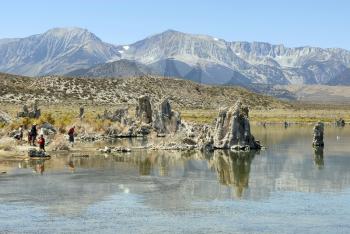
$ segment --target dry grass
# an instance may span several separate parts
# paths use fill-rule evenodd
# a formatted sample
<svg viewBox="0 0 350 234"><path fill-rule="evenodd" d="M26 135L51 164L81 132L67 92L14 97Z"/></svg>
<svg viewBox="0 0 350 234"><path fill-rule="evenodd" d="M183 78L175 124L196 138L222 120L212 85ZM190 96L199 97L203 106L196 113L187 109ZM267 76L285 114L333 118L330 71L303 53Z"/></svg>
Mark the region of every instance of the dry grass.
<svg viewBox="0 0 350 234"><path fill-rule="evenodd" d="M39 124L47 122L53 124L62 133L66 133L69 128L74 125L78 128L79 132L84 132L88 133L95 132L104 132L109 128L114 128L124 132L125 126L106 120L97 119L97 114L103 114L104 110L113 110L122 107L126 105L85 105L85 116L82 122L78 117L79 113L79 105L74 103L67 105L58 104L52 105L41 105L42 115L39 119L15 118L17 112L21 109L21 105L11 104L0 104L1 110L10 114L15 120L9 125L0 125L0 129L4 128L7 130L15 129L22 125L28 127L35 122ZM263 122L278 123L286 121L302 123L315 122L320 120L326 122L333 122L337 119L342 118L347 122L350 122L350 108L347 106L334 106L306 105L300 104L294 104L292 108L286 108L263 110L255 108L250 110L250 119L254 122ZM219 107L215 109L174 108L181 113L181 118L187 122L211 124L217 116ZM128 106L132 109L129 112L130 116L134 116L134 106Z"/></svg>
<svg viewBox="0 0 350 234"><path fill-rule="evenodd" d="M350 122L350 109L343 109L338 109L298 109L300 110L293 109L289 110L283 109L278 109L267 111L255 110L251 111L251 120L257 122L271 122L271 123L288 121L287 122L303 123L307 123L320 121L327 122L333 122L337 119L342 118L347 122Z"/></svg>
<svg viewBox="0 0 350 234"><path fill-rule="evenodd" d="M346 122L350 122L350 109L346 108L339 107L339 109L312 109L314 108L306 109L282 109L262 110L252 109L250 112L250 118L252 122L281 123L285 121L293 123L310 123L319 121L328 122L335 122L336 119L343 118ZM194 109L190 110L186 109L181 111L181 117L185 120L191 122L200 123L204 123L208 124L212 123L217 116L219 110L213 109L200 109L196 110Z"/></svg>
<svg viewBox="0 0 350 234"><path fill-rule="evenodd" d="M56 135L49 147L49 150L56 151L68 151L70 150L70 146L67 139L66 139L64 135Z"/></svg>
<svg viewBox="0 0 350 234"><path fill-rule="evenodd" d="M5 151L13 151L15 148L16 143L17 145L16 140L9 138L1 138L0 141L0 150Z"/></svg>

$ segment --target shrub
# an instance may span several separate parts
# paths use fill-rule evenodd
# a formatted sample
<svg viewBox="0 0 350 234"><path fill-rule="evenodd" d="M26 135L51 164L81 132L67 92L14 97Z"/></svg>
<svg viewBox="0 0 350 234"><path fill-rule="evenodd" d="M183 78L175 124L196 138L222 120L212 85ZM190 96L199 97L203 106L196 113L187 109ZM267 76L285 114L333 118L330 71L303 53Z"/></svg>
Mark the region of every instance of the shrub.
<svg viewBox="0 0 350 234"><path fill-rule="evenodd" d="M57 135L52 142L50 146L50 149L54 151L69 151L70 149L69 143L68 142L66 138L62 135Z"/></svg>
<svg viewBox="0 0 350 234"><path fill-rule="evenodd" d="M25 118L21 118L14 120L16 121L11 122L11 124L9 126L10 130L17 129L21 126L23 126L25 128L29 128L35 121L35 119L31 119L27 117L23 117Z"/></svg>
<svg viewBox="0 0 350 234"><path fill-rule="evenodd" d="M53 125L56 123L54 122L56 122L51 113L44 113L44 115L43 113L39 119L38 119L37 123L40 124L49 123Z"/></svg>
<svg viewBox="0 0 350 234"><path fill-rule="evenodd" d="M74 116L70 115L71 114L66 114L57 118L55 121L56 124L55 125L58 129L60 133L66 133L66 129L69 125L70 127L74 121Z"/></svg>

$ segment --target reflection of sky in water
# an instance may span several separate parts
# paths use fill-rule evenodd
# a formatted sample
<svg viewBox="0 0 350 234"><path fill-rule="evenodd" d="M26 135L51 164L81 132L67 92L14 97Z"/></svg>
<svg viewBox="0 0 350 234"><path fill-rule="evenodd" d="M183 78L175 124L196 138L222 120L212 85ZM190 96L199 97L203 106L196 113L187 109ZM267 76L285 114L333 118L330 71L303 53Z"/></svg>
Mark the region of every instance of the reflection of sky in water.
<svg viewBox="0 0 350 234"><path fill-rule="evenodd" d="M14 231L20 222L23 231L34 231L37 225L29 221L35 220L39 223L51 223L46 227L48 232L65 225L60 231L96 231L99 227L108 232L117 229L126 232L130 229L136 231L158 232L169 231L173 227L180 232L192 230L209 232L224 231L270 232L277 229L282 232L289 231L287 222L297 225L295 230L318 232L350 230L350 228L341 217L349 217L350 196L350 157L347 143L350 139L350 130L326 127L326 144L324 152L314 152L311 146L312 134L311 128L289 128L271 127L266 129L255 129L256 138L269 148L259 153L239 154L217 151L212 155L203 155L199 153L142 151L124 155L110 156L97 155L86 158L58 155L46 162L34 161L25 163L11 162L3 162L9 170L7 175L0 175L0 230ZM277 224L285 225L278 228ZM85 226L78 223L85 222ZM153 225L153 229L146 229Z"/></svg>

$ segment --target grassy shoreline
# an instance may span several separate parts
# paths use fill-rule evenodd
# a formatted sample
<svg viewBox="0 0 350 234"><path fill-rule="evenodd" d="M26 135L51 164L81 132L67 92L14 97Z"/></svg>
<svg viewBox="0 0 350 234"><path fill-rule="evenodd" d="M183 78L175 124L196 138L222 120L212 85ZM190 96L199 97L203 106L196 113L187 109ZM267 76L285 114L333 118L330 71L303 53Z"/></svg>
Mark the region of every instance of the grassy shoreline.
<svg viewBox="0 0 350 234"><path fill-rule="evenodd" d="M346 122L350 122L350 107L346 106L304 106L302 109L300 106L295 108L273 109L264 110L258 109L250 109L250 119L252 123L260 123L264 122L274 124L282 123L286 122L304 124L320 121L327 123L333 123L336 119L343 118ZM47 118L50 119L62 127L68 126L76 121L79 113L79 105L77 104L70 103L66 105L61 104L47 105L40 105L40 109L42 110L42 117L39 121L45 121ZM209 124L213 122L217 116L219 109L191 109L173 108L180 112L183 120L200 124ZM85 105L85 120L100 125L109 124L96 120L96 116L103 113L105 109L110 110L110 111L121 107L129 107L129 115L134 116L135 106L124 104L118 105ZM17 125L21 123L16 118L16 113L21 110L22 106L18 104L0 103L0 110L5 112L12 116L17 124ZM30 120L30 122L35 121L39 120ZM4 127L1 124L0 127Z"/></svg>
<svg viewBox="0 0 350 234"><path fill-rule="evenodd" d="M250 109L250 120L253 124L266 122L264 123L277 124L286 122L290 123L303 124L307 124L314 123L320 121L327 123L333 123L337 120L341 118L345 120L345 122L350 122L350 106L340 105L318 105L298 103L293 103L293 107L289 108L261 109ZM180 110L182 118L185 120L194 122L199 123L212 123L217 116L219 109L184 109Z"/></svg>

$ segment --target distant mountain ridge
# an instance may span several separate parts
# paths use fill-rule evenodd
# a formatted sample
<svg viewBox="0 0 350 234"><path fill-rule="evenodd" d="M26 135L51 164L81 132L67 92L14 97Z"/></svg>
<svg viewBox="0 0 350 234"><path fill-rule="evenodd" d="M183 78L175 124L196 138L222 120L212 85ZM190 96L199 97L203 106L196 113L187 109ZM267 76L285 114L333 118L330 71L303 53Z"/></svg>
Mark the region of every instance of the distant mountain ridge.
<svg viewBox="0 0 350 234"><path fill-rule="evenodd" d="M90 67L90 66L105 62L114 57L118 57L119 53L115 46L103 42L96 36L85 29L77 28L54 28L42 34L35 35L25 38L0 40L0 70L4 72L33 76L52 74L63 74L76 69Z"/></svg>
<svg viewBox="0 0 350 234"><path fill-rule="evenodd" d="M129 45L116 46L103 42L96 36L85 29L75 28L56 28L40 34L20 39L8 39L0 40L0 71L17 74L33 76L51 74L67 74L73 76L112 77L137 76L144 74L154 74L162 76L177 77L208 84L229 84L245 85L260 84L277 85L300 84L321 84L344 85L350 84L349 70L350 66L350 52L344 49L332 48L325 49L313 47L306 47L288 48L282 45L274 45L262 42L230 42L210 36L189 34L171 30L151 36Z"/></svg>

